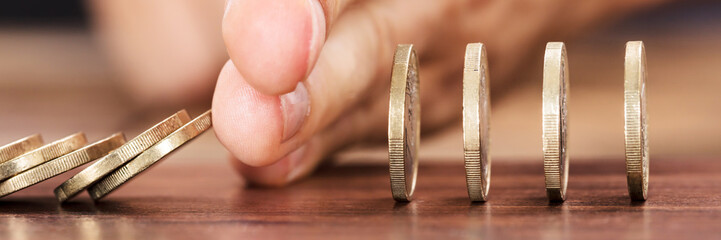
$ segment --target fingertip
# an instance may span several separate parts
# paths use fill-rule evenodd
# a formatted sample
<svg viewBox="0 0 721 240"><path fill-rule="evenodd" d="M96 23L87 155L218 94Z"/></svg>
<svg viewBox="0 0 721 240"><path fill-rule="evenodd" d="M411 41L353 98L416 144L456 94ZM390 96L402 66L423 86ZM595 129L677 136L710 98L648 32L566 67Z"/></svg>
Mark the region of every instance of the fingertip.
<svg viewBox="0 0 721 240"><path fill-rule="evenodd" d="M282 0L229 0L223 22L223 34L229 54L239 72L244 76L247 82L261 92L268 95L278 95L293 91L298 82L302 81L309 73L315 63L321 47L325 39L325 17L319 2L315 0L296 0L292 1Z"/></svg>
<svg viewBox="0 0 721 240"><path fill-rule="evenodd" d="M251 166L263 166L271 164L281 157L279 149L283 132L283 119L280 110L280 102L279 97L265 95L259 92L249 85L239 73L230 60L222 69L217 83L212 105L213 117L213 125L218 139L232 155L244 163Z"/></svg>
<svg viewBox="0 0 721 240"><path fill-rule="evenodd" d="M241 161L231 156L229 160L235 171L247 181L250 186L279 187L286 185L286 180L280 175L285 175L289 170L288 163L285 161L279 161L264 167L255 167L248 165ZM269 174L268 172L272 172L274 174Z"/></svg>
<svg viewBox="0 0 721 240"><path fill-rule="evenodd" d="M310 171L305 171L308 167L303 166L303 160L307 159L305 153L306 147L302 147L297 149L270 165L261 167L257 167L248 165L243 162L231 157L230 160L235 170L250 183L256 185L268 187L282 187L308 174L302 174Z"/></svg>

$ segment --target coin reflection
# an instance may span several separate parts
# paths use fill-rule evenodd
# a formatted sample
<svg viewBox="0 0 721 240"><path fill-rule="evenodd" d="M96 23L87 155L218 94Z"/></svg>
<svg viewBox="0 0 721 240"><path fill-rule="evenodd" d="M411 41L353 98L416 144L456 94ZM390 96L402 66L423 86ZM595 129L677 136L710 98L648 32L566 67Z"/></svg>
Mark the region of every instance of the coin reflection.
<svg viewBox="0 0 721 240"><path fill-rule="evenodd" d="M95 240L102 239L102 230L99 224L96 219L88 217L82 217L78 219L79 222L75 225L78 226L77 232L78 232L79 239L88 240Z"/></svg>
<svg viewBox="0 0 721 240"><path fill-rule="evenodd" d="M471 204L468 208L468 219L465 226L465 239L479 239L492 238L494 235L492 229L492 216L491 203L486 202L481 204L479 203L475 203Z"/></svg>
<svg viewBox="0 0 721 240"><path fill-rule="evenodd" d="M625 239L653 239L652 234L650 230L651 218L651 214L649 210L645 207L643 203L634 203L635 207L641 211L631 212L624 212L624 214L628 216L626 223Z"/></svg>
<svg viewBox="0 0 721 240"><path fill-rule="evenodd" d="M419 232L418 225L418 221L417 206L416 202L396 202L393 207L393 211L391 229L389 239L416 239L422 236L417 235Z"/></svg>
<svg viewBox="0 0 721 240"><path fill-rule="evenodd" d="M540 238L543 239L570 239L570 230L569 210L567 205L561 204L554 206L549 206L548 212L547 219L543 228Z"/></svg>
<svg viewBox="0 0 721 240"><path fill-rule="evenodd" d="M7 235L8 239L15 240L22 240L29 239L27 233L28 235L28 223L26 218L13 216L7 219Z"/></svg>

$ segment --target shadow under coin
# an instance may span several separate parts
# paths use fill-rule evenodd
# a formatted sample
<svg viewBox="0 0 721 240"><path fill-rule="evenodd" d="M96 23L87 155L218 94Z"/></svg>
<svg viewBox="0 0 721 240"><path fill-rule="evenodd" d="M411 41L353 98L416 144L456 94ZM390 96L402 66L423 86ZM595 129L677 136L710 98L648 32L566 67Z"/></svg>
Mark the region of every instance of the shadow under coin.
<svg viewBox="0 0 721 240"><path fill-rule="evenodd" d="M398 202L396 201L393 206L394 213L403 212L408 212L408 210L412 208L411 206L411 202Z"/></svg>
<svg viewBox="0 0 721 240"><path fill-rule="evenodd" d="M46 214L57 213L59 204L54 198L38 197L28 197L26 198L20 198L4 199L0 201L0 213L9 214Z"/></svg>
<svg viewBox="0 0 721 240"><path fill-rule="evenodd" d="M134 215L151 213L152 209L146 207L136 205L138 204L133 204L130 202L139 202L142 200L137 200L127 199L119 200L103 199L105 200L95 202L94 205L98 213L113 215Z"/></svg>
<svg viewBox="0 0 721 240"><path fill-rule="evenodd" d="M448 206L456 206L460 207L467 206L482 206L487 203L486 202L480 201L472 201L467 197L451 197L453 198L449 198L442 200L441 204Z"/></svg>
<svg viewBox="0 0 721 240"><path fill-rule="evenodd" d="M70 201L72 202L68 202L60 204L58 203L60 211L62 212L78 214L92 214L97 213L97 209L93 203L91 202L86 202Z"/></svg>
<svg viewBox="0 0 721 240"><path fill-rule="evenodd" d="M351 178L358 177L383 176L388 174L388 165L370 164L343 164L341 165L331 165L325 166L319 169L316 173L317 176L332 177Z"/></svg>
<svg viewBox="0 0 721 240"><path fill-rule="evenodd" d="M629 206L634 207L643 208L645 206L646 202L647 201L635 201L631 200L629 204Z"/></svg>
<svg viewBox="0 0 721 240"><path fill-rule="evenodd" d="M559 206L563 205L563 202L550 202L546 196L531 196L533 197L528 197L523 199L522 198L520 202L513 201L514 205L523 206L535 206L539 207L548 206Z"/></svg>

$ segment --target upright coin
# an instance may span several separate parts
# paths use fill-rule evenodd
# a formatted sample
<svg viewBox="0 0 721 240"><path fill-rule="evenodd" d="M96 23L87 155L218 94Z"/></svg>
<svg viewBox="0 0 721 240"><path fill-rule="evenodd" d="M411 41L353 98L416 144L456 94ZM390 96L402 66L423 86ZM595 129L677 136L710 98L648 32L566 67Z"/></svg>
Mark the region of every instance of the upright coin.
<svg viewBox="0 0 721 240"><path fill-rule="evenodd" d="M43 142L42 138L39 134L35 134L18 140L16 141L0 147L0 163L5 162L42 146Z"/></svg>
<svg viewBox="0 0 721 240"><path fill-rule="evenodd" d="M26 153L15 158L2 163L0 163L0 180L3 180L18 174L24 171L51 160L64 155L80 148L86 144L87 142L85 135L81 132L66 137Z"/></svg>
<svg viewBox="0 0 721 240"><path fill-rule="evenodd" d="M88 187L127 162L177 129L186 123L190 120L186 110L182 110L152 127L105 156L101 158L63 183L54 190L57 199L61 202L63 202L75 196Z"/></svg>
<svg viewBox="0 0 721 240"><path fill-rule="evenodd" d="M489 153L490 145L489 138L490 106L489 79L487 57L485 47L482 43L470 43L466 47L463 81L463 122L464 156L468 194L471 201L486 201L490 185L491 167L491 159Z"/></svg>
<svg viewBox="0 0 721 240"><path fill-rule="evenodd" d="M184 144L193 139L210 128L212 124L211 111L207 111L169 135L154 145L120 168L88 188L89 195L95 200L99 200L107 195L131 179L147 169L167 155Z"/></svg>
<svg viewBox="0 0 721 240"><path fill-rule="evenodd" d="M546 47L544 60L543 83L543 104L542 108L543 116L542 122L543 128L543 150L545 183L547 195L550 201L564 201L566 196L566 191L568 178L569 158L566 147L567 143L567 99L569 84L569 76L565 44L561 42L549 42Z"/></svg>
<svg viewBox="0 0 721 240"><path fill-rule="evenodd" d="M625 150L626 168L628 188L629 194L632 200L643 201L647 199L648 184L649 178L649 157L648 150L646 102L645 90L646 72L645 48L642 41L629 41L626 45L625 61L624 92L625 128Z"/></svg>
<svg viewBox="0 0 721 240"><path fill-rule="evenodd" d="M402 44L397 46L393 62L390 92L388 137L390 178L392 195L396 201L411 201L416 181L418 165L417 155L420 138L420 109L418 63L416 54L412 44Z"/></svg>
<svg viewBox="0 0 721 240"><path fill-rule="evenodd" d="M121 146L125 141L124 137L122 133L117 133L107 138L67 154L44 163L10 178L0 183L0 197L6 196L10 194L55 176L103 156L107 154L111 151Z"/></svg>

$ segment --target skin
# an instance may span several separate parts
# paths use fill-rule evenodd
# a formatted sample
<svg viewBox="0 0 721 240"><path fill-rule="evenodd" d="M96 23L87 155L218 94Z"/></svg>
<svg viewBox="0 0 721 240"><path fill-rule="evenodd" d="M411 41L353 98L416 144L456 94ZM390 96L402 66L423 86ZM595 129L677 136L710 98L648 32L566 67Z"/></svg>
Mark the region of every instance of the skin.
<svg viewBox="0 0 721 240"><path fill-rule="evenodd" d="M213 123L217 137L232 155L231 164L249 181L264 186L282 186L308 175L332 153L357 142L383 142L386 138L389 78L394 46L400 43L413 43L420 57L421 95L423 132L444 128L460 118L462 65L465 45L471 42L483 42L487 45L494 98L505 96L514 83L514 73L530 59L541 53L546 41L564 41L592 27L646 8L662 4L666 0L488 0L484 1L452 0L228 0L223 11L222 2L207 4L186 0L165 4L152 1L106 1L92 0L91 4L99 34L109 52L110 57L126 78L125 84L139 103L158 105L198 101L212 97ZM174 87L167 89L169 81Z"/></svg>

